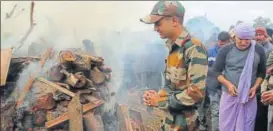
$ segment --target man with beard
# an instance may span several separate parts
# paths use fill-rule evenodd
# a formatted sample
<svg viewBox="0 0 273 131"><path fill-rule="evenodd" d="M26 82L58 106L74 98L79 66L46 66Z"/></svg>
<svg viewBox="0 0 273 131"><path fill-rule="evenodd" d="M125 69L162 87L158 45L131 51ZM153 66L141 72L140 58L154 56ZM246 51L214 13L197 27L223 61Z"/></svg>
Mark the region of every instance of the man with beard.
<svg viewBox="0 0 273 131"><path fill-rule="evenodd" d="M185 9L181 3L177 1L158 1L152 11L148 16L141 19L141 21L147 24L154 24L154 30L157 31L162 39L168 38L166 44L169 49L169 54L166 61L165 78L165 87L158 92L152 90L146 91L143 96L143 100L144 104L153 107L157 107L165 112L163 131L167 131L171 130L178 131L193 131L198 130L198 116L197 105L203 100L205 93L205 83L208 68L207 63L207 54L205 48L198 39L192 37L184 27L183 24Z"/></svg>
<svg viewBox="0 0 273 131"><path fill-rule="evenodd" d="M260 26L256 28L256 30L255 39L258 44L262 45L265 51L266 55L267 58L269 54L273 49L273 47L272 43L269 42L268 37L270 36L268 36L266 28Z"/></svg>
<svg viewBox="0 0 273 131"><path fill-rule="evenodd" d="M268 105L263 105L265 104L261 103L261 92L259 89L257 93L258 107L256 121L255 127L255 131L266 130L267 125ZM273 49L273 45L268 41L268 35L266 29L266 28L260 26L256 28L255 34L255 38L256 42L262 46L264 50L266 55L266 59L268 58L269 54Z"/></svg>
<svg viewBox="0 0 273 131"><path fill-rule="evenodd" d="M242 23L235 26L236 39L235 44L230 44L220 49L213 67L213 71L217 77L217 79L222 85L222 91L220 103L219 118L219 131L254 131L256 112L257 114L257 106L256 91L259 90L261 84L265 76L266 61L264 49L260 45L255 43L252 39L254 38L255 34L255 29L249 24Z"/></svg>

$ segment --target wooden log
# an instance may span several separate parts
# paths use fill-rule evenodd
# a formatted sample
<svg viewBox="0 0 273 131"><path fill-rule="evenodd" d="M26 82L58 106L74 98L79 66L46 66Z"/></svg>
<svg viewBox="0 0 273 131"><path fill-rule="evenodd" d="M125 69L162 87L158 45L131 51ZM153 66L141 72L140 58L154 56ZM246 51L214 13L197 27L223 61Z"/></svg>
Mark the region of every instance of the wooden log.
<svg viewBox="0 0 273 131"><path fill-rule="evenodd" d="M68 110L69 122L69 131L83 131L83 123L82 112L83 114L82 110L82 106L80 102L80 95L81 94L77 93L70 102L68 106Z"/></svg>
<svg viewBox="0 0 273 131"><path fill-rule="evenodd" d="M64 93L72 97L76 96L74 95L76 94L68 90L67 89L60 86L52 82L40 77L38 77L37 80L41 82L50 86L51 87L55 88Z"/></svg>
<svg viewBox="0 0 273 131"><path fill-rule="evenodd" d="M129 116L128 107L127 107L124 105L117 105L116 111L117 109L117 115L118 123L117 130L122 131L133 131L133 130L130 120Z"/></svg>
<svg viewBox="0 0 273 131"><path fill-rule="evenodd" d="M43 66L45 63L47 59L50 55L53 49L54 48L50 48L48 49L47 49L42 58L40 61L41 68L42 66L43 68Z"/></svg>
<svg viewBox="0 0 273 131"><path fill-rule="evenodd" d="M7 49L1 49L1 77L0 86L4 86L6 83L7 78L9 70L11 60L12 52L13 49L11 48Z"/></svg>
<svg viewBox="0 0 273 131"><path fill-rule="evenodd" d="M95 97L87 94L83 94L82 97L83 97L89 101L90 102L95 102L99 100L100 99L98 99Z"/></svg>
<svg viewBox="0 0 273 131"><path fill-rule="evenodd" d="M45 126L46 128L50 128L57 125L62 123L69 119L69 116L67 111L66 113L64 113L60 116L53 120L46 122ZM99 100L97 101L83 105L83 113L84 113L92 109L102 105L104 102L103 100Z"/></svg>
<svg viewBox="0 0 273 131"><path fill-rule="evenodd" d="M26 86L25 86L23 94L20 96L17 102L16 108L19 108L27 94L31 87L34 81L34 77L32 76L31 75L27 82Z"/></svg>
<svg viewBox="0 0 273 131"><path fill-rule="evenodd" d="M86 54L82 54L77 52L75 52L75 54L80 56L83 57L89 58L92 62L103 63L104 59L103 59L100 57L98 57Z"/></svg>
<svg viewBox="0 0 273 131"><path fill-rule="evenodd" d="M106 77L104 73L95 71L90 71L91 80L95 83L93 84L102 84L105 80Z"/></svg>
<svg viewBox="0 0 273 131"><path fill-rule="evenodd" d="M90 111L86 112L83 116L84 128L85 126L86 131L103 131L104 129L104 125L102 119L100 115L94 115L94 112Z"/></svg>

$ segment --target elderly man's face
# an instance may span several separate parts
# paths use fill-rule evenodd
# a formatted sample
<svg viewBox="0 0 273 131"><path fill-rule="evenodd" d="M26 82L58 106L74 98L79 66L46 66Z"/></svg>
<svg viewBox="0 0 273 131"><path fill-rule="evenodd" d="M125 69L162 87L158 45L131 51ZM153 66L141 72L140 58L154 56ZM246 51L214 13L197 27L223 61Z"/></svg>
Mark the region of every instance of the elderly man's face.
<svg viewBox="0 0 273 131"><path fill-rule="evenodd" d="M250 46L251 42L251 40L249 39L241 39L237 37L236 38L236 44L238 48L242 50L246 49Z"/></svg>
<svg viewBox="0 0 273 131"><path fill-rule="evenodd" d="M265 41L266 40L266 36L264 34L260 33L256 33L255 37L255 41L256 39L257 43L261 43Z"/></svg>
<svg viewBox="0 0 273 131"><path fill-rule="evenodd" d="M163 17L161 20L157 21L154 25L154 30L157 31L162 39L169 38L171 38L172 37L174 33L174 29L179 23L178 19L175 17Z"/></svg>

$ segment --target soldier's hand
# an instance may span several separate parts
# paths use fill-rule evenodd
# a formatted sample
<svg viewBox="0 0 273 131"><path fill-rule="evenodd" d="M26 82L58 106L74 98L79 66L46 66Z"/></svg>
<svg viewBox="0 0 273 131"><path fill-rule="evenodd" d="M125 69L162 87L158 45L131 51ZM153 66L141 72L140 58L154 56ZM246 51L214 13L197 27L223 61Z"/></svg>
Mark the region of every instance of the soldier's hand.
<svg viewBox="0 0 273 131"><path fill-rule="evenodd" d="M147 103L150 107L151 106L157 107L158 105L159 99L160 101L160 95L159 97L158 93L152 93L148 98Z"/></svg>
<svg viewBox="0 0 273 131"><path fill-rule="evenodd" d="M231 83L227 86L228 90L228 93L232 96L237 96L237 90L235 86Z"/></svg>
<svg viewBox="0 0 273 131"><path fill-rule="evenodd" d="M160 97L156 91L154 90L147 90L149 91L145 91L143 97L143 102L145 105L152 106L158 106L158 102Z"/></svg>
<svg viewBox="0 0 273 131"><path fill-rule="evenodd" d="M158 93L154 90L148 90L146 91L145 91L142 97L143 98L143 102L144 104L149 106L150 104L149 105L150 101L149 101L152 94L156 94Z"/></svg>
<svg viewBox="0 0 273 131"><path fill-rule="evenodd" d="M168 92L164 89L161 89L161 91L160 89L158 93L160 97L167 97L168 96Z"/></svg>
<svg viewBox="0 0 273 131"><path fill-rule="evenodd" d="M148 99L150 95L151 96L153 94L154 94L158 93L154 90L148 90L144 92L143 97L143 98Z"/></svg>

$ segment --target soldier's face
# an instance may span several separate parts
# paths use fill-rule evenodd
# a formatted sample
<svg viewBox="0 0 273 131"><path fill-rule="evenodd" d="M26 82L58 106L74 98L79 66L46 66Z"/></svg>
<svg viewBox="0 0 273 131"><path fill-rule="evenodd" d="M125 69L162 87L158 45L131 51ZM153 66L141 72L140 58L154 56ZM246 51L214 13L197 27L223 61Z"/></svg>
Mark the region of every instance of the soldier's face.
<svg viewBox="0 0 273 131"><path fill-rule="evenodd" d="M177 23L174 17L163 17L163 18L154 24L154 30L157 31L162 39L168 38L172 38L170 37L175 33L173 33L174 31L173 30L175 27Z"/></svg>

